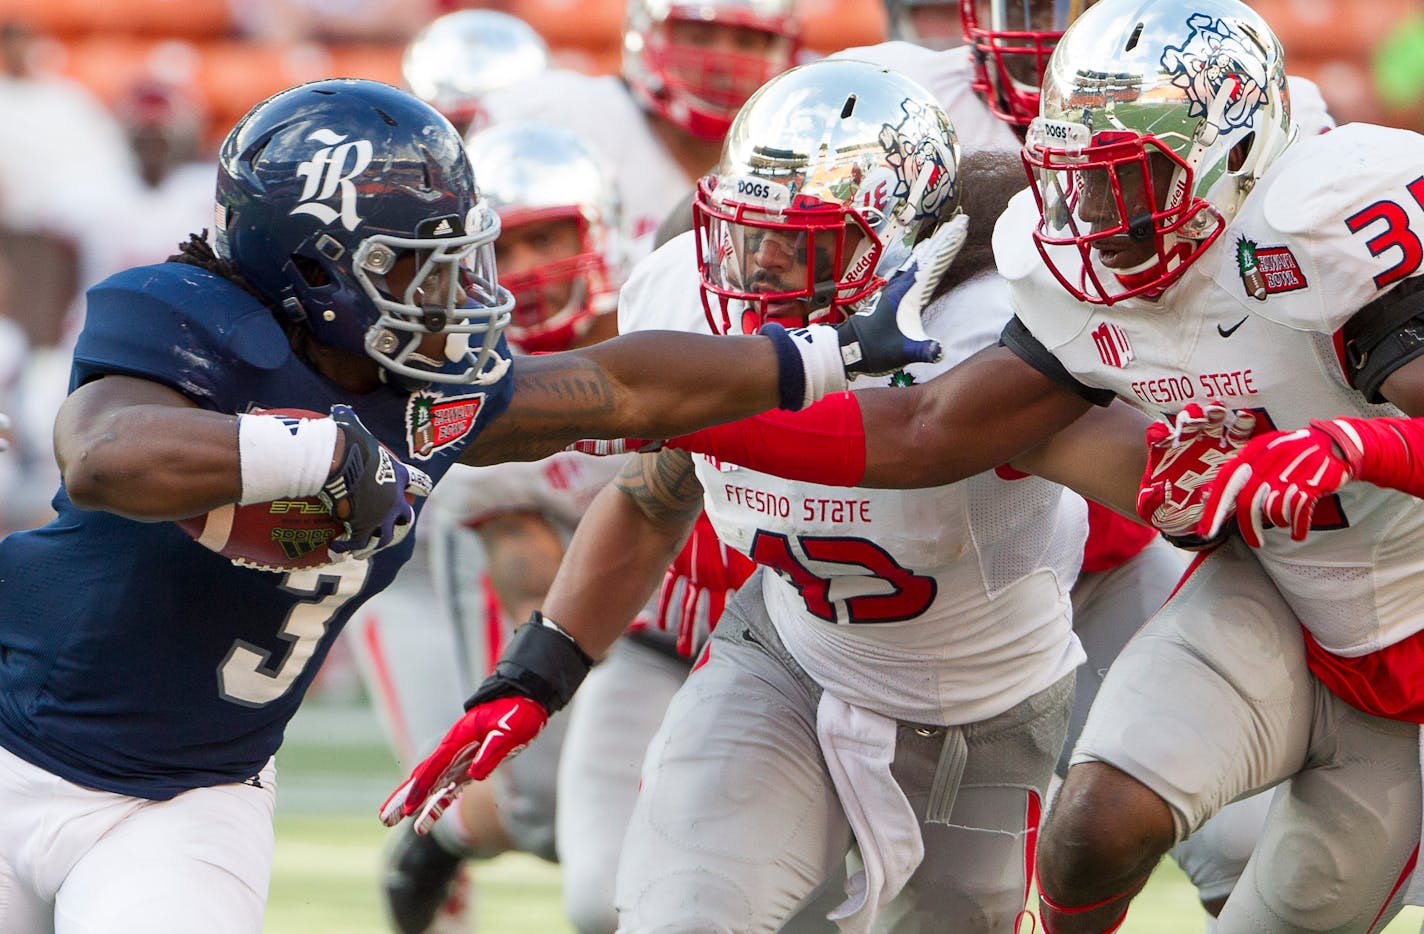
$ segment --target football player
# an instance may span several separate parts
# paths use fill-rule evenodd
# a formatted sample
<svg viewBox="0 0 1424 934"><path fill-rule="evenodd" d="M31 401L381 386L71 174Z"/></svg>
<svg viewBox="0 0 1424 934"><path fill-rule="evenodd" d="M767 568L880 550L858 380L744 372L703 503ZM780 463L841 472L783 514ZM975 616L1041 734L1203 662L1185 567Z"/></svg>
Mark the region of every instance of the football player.
<svg viewBox="0 0 1424 934"><path fill-rule="evenodd" d="M408 43L402 55L401 73L407 89L443 113L456 127L467 131L487 121L480 101L493 90L536 78L549 68L550 54L544 38L520 18L498 10L470 9L448 13L430 22Z"/></svg>
<svg viewBox="0 0 1424 934"><path fill-rule="evenodd" d="M838 489L783 481L718 460L665 450L629 467L591 506L538 618L558 619L591 655L601 654L648 594L704 502L720 537L763 566L736 594L651 744L618 875L619 930L647 932L675 922L693 930L776 931L844 862L854 839L860 866L851 897L835 912L845 930L868 930L878 916L891 927L1008 930L1024 905L1027 846L1066 729L1074 669L1082 657L1070 627L1068 589L1075 577L1086 525L1082 501L1046 480L1002 480L991 471L950 486L910 493ZM620 328L752 333L769 320L793 325L839 319L878 291L913 242L959 205L958 146L948 119L926 91L902 76L861 61L822 61L788 71L758 90L732 125L723 161L699 187L697 230L673 240L636 269L620 303ZM959 285L927 312L926 323L956 355L988 345L1009 315L1006 290L981 249L977 268L951 271ZM513 647L473 700L534 705L519 684L558 678L550 660ZM419 808L456 748L480 740L469 715L393 802ZM971 182L980 198L1002 204L1021 184L1016 172ZM953 253L940 236L913 301L921 301ZM931 378L937 369L913 367L891 377L896 386ZM976 236L987 240L993 209L986 206Z"/></svg>
<svg viewBox="0 0 1424 934"><path fill-rule="evenodd" d="M1410 883L1420 834L1419 705L1411 661L1422 626L1411 594L1424 508L1405 468L1413 421L1370 423L1424 414L1415 332L1424 194L1418 175L1424 141L1417 133L1356 124L1321 135L1301 134L1292 118L1281 47L1262 17L1233 0L1181 4L1101 0L1067 30L1049 62L1039 119L1030 126L1023 152L1033 183L999 219L994 240L999 269L1010 281L1016 314L993 347L920 389L839 396L804 416L818 425L842 424L851 461L830 465L863 484L912 485L950 481L1009 459L1120 509L1146 467L1146 453L1127 433L1081 430L1091 409L1119 397L1151 417L1167 417L1188 456L1160 457L1143 479L1146 512L1177 536L1197 532L1205 485L1243 440L1201 413L1212 399L1251 413L1257 427L1275 428L1231 474L1216 502L1243 501L1255 550L1232 538L1199 557L1169 601L1115 660L1077 744L1065 784L1041 836L1038 860L1043 921L1050 932L1114 930L1160 856L1235 798L1278 785L1263 836L1220 915L1221 930L1365 930L1389 920L1419 886ZM741 464L810 479L826 476L826 464L797 463L771 433L743 449ZM1316 430L1342 447L1328 459L1310 421L1341 418Z"/></svg>
<svg viewBox="0 0 1424 934"><path fill-rule="evenodd" d="M619 460L563 451L540 462L454 468L430 502L420 531L428 533L393 586L369 603L354 623L356 654L398 760L408 768L435 743L459 710L458 704L492 668L514 624L538 608L579 516L619 467ZM539 121L512 121L469 134L466 148L478 174L482 198L500 215L501 233L493 245L501 282L516 300L505 336L516 353L549 352L591 346L616 334L615 295L626 274L627 254L612 175L601 158L573 133ZM555 780L568 716L559 716L518 761L492 782L471 786L428 837L402 832L389 852L382 882L388 912L397 930L417 933L471 914L475 892L461 866L464 858L487 859L513 848L554 860ZM444 613L431 613L432 581ZM628 754L636 771L640 748Z"/></svg>
<svg viewBox="0 0 1424 934"><path fill-rule="evenodd" d="M1064 28L1095 0L1025 0L886 0L892 42L835 54L893 65L929 87L952 116L966 151L1019 149L1031 120L1038 115L1040 88L1047 62ZM1074 626L1088 658L1078 672L1069 737L1059 764L1059 777L1067 771L1069 756L1110 663L1143 622L1164 603L1185 565L1184 556L1154 534L1154 530L1090 501L1089 532L1082 572L1074 589ZM1225 813L1173 849L1172 854L1197 887L1204 909L1214 917L1238 878L1265 817L1270 796L1258 796L1231 804ZM1320 133L1334 126L1316 86L1307 79L1289 76L1292 112L1303 133ZM927 51L947 48L951 36L963 43L946 51Z"/></svg>
<svg viewBox="0 0 1424 934"><path fill-rule="evenodd" d="M215 247L195 234L177 261L121 272L93 288L74 356L72 388L55 425L55 452L63 474L54 523L0 541L0 913L3 930L259 931L271 860L275 753L285 726L340 629L365 599L387 585L414 546L407 534L423 504L420 495L455 463L542 457L589 433L611 435L632 426L673 431L779 404L802 406L846 380L841 354L869 356L872 368L933 354L933 342L908 342L890 323L898 309L886 306L845 326L735 338L637 334L578 351L512 360L502 334L512 300L497 278L492 254L499 218L481 200L459 133L432 108L403 92L369 80L329 80L289 88L258 105L229 134L219 156ZM217 507L316 496L342 525L327 566L283 572L241 566L197 543L173 522ZM577 655L573 641L545 625L532 638ZM294 407L332 414L305 419L261 413L264 409Z"/></svg>
<svg viewBox="0 0 1424 934"><path fill-rule="evenodd" d="M616 169L626 228L647 252L646 238L702 175L718 160L725 131L740 107L758 86L793 63L800 41L793 0L710 0L693 4L672 0L628 0L624 34L622 75L595 77L561 70L488 94L484 110L492 122L521 117L547 120L573 130L593 144Z"/></svg>

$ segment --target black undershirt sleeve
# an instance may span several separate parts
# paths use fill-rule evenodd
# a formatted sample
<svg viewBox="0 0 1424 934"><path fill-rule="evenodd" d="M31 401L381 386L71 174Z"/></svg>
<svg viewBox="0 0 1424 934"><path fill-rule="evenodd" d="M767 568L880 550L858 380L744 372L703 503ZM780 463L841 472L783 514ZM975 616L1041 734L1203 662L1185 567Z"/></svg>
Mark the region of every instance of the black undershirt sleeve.
<svg viewBox="0 0 1424 934"><path fill-rule="evenodd" d="M1379 393L1380 386L1395 370L1424 353L1424 276L1414 276L1358 310L1342 327L1346 379L1372 404L1386 401Z"/></svg>
<svg viewBox="0 0 1424 934"><path fill-rule="evenodd" d="M1000 336L999 344L1006 347L1053 382L1066 388L1095 405L1104 407L1109 405L1117 396L1112 390L1090 387L1073 377L1056 357L1041 344L1024 325L1016 315L1005 326Z"/></svg>

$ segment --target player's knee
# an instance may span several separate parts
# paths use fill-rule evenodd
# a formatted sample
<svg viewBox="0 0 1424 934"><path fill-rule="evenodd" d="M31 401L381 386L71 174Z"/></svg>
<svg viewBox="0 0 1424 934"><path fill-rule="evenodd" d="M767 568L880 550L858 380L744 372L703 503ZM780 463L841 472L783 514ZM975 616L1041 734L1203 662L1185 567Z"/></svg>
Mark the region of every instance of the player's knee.
<svg viewBox="0 0 1424 934"><path fill-rule="evenodd" d="M1163 800L1141 783L1103 762L1082 763L1072 768L1043 825L1038 848L1038 872L1044 892L1063 905L1089 904L1131 889L1148 874L1173 841L1174 829L1170 812Z"/></svg>

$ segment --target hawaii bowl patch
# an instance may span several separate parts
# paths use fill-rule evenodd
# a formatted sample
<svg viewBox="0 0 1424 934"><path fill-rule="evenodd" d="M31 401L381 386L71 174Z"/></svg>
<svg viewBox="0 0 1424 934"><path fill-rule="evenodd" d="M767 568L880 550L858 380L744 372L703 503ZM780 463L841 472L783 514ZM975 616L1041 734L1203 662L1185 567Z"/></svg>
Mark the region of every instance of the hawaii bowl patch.
<svg viewBox="0 0 1424 934"><path fill-rule="evenodd" d="M1245 237L1237 240L1237 257L1238 269L1247 294L1258 301L1264 301L1271 295L1303 289L1309 286L1296 258L1287 246L1263 247Z"/></svg>
<svg viewBox="0 0 1424 934"><path fill-rule="evenodd" d="M443 395L423 390L411 394L407 405L406 423L409 454L414 459L427 460L441 449L461 439L475 427L487 395L483 392L460 396Z"/></svg>

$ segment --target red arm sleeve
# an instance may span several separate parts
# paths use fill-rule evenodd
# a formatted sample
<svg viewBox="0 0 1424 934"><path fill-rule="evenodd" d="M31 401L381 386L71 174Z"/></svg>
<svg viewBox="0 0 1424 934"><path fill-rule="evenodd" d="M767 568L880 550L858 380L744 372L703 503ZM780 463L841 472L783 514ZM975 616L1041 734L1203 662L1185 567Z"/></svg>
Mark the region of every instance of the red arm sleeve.
<svg viewBox="0 0 1424 934"><path fill-rule="evenodd" d="M709 456L738 466L794 480L849 487L859 485L864 476L866 459L865 433L860 406L853 393L845 392L829 396L799 412L775 411L666 440L666 445Z"/></svg>

